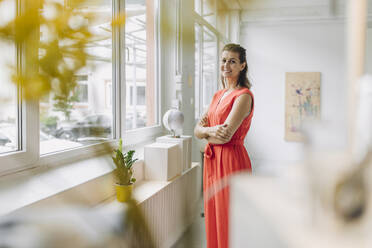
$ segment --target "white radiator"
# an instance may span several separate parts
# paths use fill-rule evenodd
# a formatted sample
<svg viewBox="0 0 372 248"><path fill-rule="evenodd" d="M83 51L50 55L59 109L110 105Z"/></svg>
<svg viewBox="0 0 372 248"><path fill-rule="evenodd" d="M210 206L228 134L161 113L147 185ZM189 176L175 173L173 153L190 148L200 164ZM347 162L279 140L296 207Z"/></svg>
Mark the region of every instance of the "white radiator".
<svg viewBox="0 0 372 248"><path fill-rule="evenodd" d="M195 219L196 215L200 214L199 209L199 202L201 198L201 166L195 166L188 170L181 176L175 179L154 195L139 204L146 218L148 227L150 228L155 245L160 248L169 247L176 242Z"/></svg>
<svg viewBox="0 0 372 248"><path fill-rule="evenodd" d="M142 192L138 192L141 196L139 200L139 204L146 218L146 222L152 233L153 240L157 248L167 248L172 246L182 235L195 219L196 215L200 214L199 204L201 199L201 167L197 164L173 180L168 182L146 181L141 181L143 178L143 163L138 162L135 172L135 176L139 181L137 185L144 185ZM66 205L97 206L113 204L120 208L123 203L118 203L115 199L115 191L113 185L113 177L111 172L100 177L59 193L25 207L32 209L48 209L52 210L54 206L59 207ZM135 186L135 191L141 191L141 186Z"/></svg>

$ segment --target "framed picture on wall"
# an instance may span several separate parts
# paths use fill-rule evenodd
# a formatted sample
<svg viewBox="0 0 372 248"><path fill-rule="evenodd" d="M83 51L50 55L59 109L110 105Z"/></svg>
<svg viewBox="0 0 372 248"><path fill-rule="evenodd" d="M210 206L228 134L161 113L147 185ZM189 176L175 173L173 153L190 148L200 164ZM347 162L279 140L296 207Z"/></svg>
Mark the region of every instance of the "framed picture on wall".
<svg viewBox="0 0 372 248"><path fill-rule="evenodd" d="M301 132L301 128L304 122L310 120L316 120L320 118L320 108L321 72L287 72L286 74L285 91L286 89L285 98L285 140L290 141L301 142L303 139Z"/></svg>

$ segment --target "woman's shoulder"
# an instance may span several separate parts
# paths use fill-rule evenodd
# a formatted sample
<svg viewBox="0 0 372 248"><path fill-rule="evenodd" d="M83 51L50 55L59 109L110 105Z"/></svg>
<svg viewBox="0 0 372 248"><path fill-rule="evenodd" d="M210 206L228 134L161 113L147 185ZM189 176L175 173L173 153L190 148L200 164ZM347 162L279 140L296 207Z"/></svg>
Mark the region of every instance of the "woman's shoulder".
<svg viewBox="0 0 372 248"><path fill-rule="evenodd" d="M246 87L241 87L243 88L238 89L235 94L237 98L239 96L240 96L244 94L248 94L249 95L253 98L253 94L251 90L250 89Z"/></svg>

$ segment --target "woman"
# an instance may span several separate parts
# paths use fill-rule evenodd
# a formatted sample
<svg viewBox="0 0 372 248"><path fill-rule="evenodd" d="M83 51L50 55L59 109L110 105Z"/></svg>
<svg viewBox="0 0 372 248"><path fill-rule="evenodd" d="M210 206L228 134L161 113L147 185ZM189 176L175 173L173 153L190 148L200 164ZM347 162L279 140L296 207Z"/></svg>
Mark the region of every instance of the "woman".
<svg viewBox="0 0 372 248"><path fill-rule="evenodd" d="M253 95L250 90L251 85L247 77L247 68L246 53L244 48L237 44L226 44L222 51L221 59L221 78L223 89L216 92L208 109L194 129L195 136L200 139L206 139L208 143L205 149L204 162L204 200L207 243L207 248L223 248L228 247L228 236L229 192L227 186L227 178L232 174L243 171L251 172L251 163L244 145L244 139L250 127L253 113Z"/></svg>

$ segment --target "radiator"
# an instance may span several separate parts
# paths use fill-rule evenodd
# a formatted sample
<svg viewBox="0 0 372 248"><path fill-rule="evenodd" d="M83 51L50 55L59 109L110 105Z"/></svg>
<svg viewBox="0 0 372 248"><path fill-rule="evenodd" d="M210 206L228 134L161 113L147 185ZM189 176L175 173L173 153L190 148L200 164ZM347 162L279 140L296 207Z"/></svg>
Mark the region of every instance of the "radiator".
<svg viewBox="0 0 372 248"><path fill-rule="evenodd" d="M199 205L201 198L201 170L200 166L195 166L186 171L179 177L175 179L154 195L140 203L140 207L143 211L148 225L152 233L153 240L156 246L156 247L163 248L171 247L182 235L195 219L196 215L200 214Z"/></svg>
<svg viewBox="0 0 372 248"><path fill-rule="evenodd" d="M169 182L149 182L143 181L143 163L139 163L135 171L135 176L139 181L136 185L145 185L150 190L146 190L139 201L139 205L146 219L146 224L151 230L153 242L157 248L167 248L172 246L182 235L195 219L196 215L200 214L201 186L201 167L196 163L193 167L186 171L181 175ZM90 207L113 204L120 208L123 204L117 202L113 185L113 177L111 172L100 177L59 193L27 206L26 208L38 210L42 209L53 210L54 206L58 207L68 205L92 206ZM156 185L158 183L158 190L153 191L152 184ZM134 191L138 190L136 186Z"/></svg>

